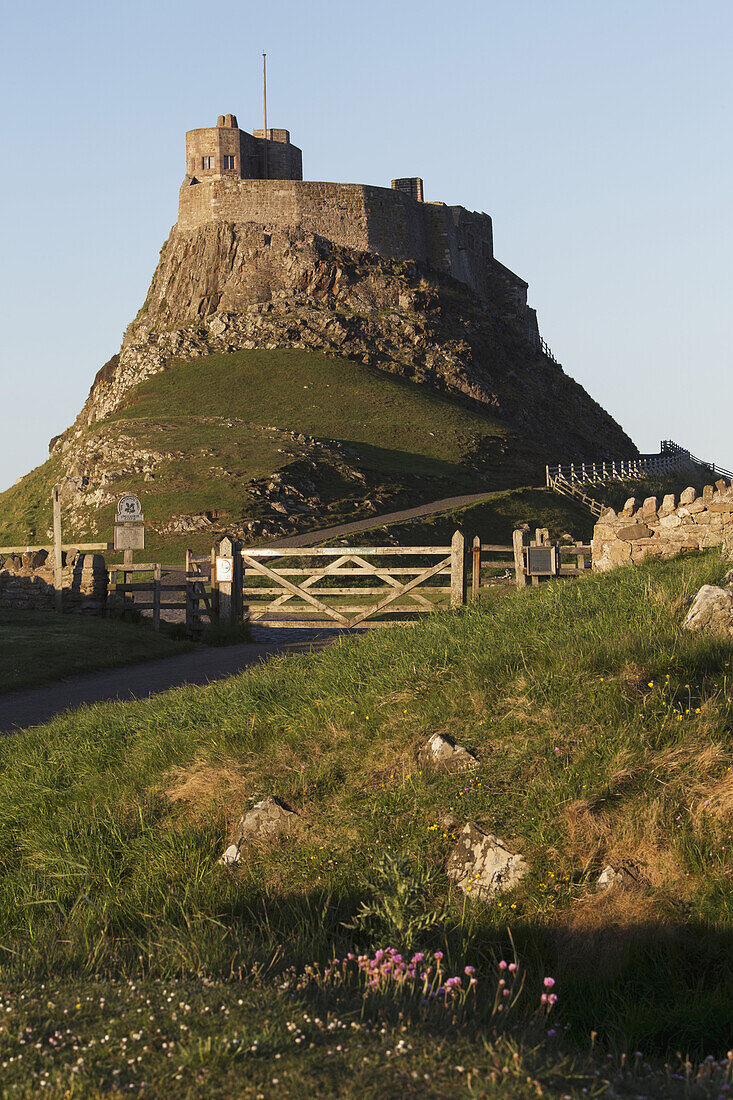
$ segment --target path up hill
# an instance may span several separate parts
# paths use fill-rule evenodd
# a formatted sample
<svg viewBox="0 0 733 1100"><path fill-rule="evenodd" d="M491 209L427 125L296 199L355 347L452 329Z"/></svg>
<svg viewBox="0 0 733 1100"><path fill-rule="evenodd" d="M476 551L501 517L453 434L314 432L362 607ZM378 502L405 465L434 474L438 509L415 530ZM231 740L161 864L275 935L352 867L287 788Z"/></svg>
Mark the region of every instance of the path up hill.
<svg viewBox="0 0 733 1100"><path fill-rule="evenodd" d="M527 339L520 313L500 283L488 299L475 295L466 285L410 261L398 261L344 248L311 233L264 225L215 222L187 232L175 227L164 247L145 302L127 331L120 351L99 372L75 424L51 443L51 460L0 497L0 539L42 536L50 485L62 476L69 537L80 536L99 526L121 492L139 488L161 539L222 526L247 536L270 537L451 494L531 483L542 477L545 461L635 454L633 442L585 390Z"/></svg>

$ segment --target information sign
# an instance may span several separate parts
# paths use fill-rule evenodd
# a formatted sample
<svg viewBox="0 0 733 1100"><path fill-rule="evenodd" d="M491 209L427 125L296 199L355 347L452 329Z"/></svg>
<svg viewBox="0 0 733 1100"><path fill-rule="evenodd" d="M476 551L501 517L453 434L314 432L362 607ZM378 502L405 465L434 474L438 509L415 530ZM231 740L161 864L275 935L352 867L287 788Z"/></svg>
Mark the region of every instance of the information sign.
<svg viewBox="0 0 733 1100"><path fill-rule="evenodd" d="M114 550L140 550L144 549L144 539L145 531L144 526L131 523L129 524L119 525L114 527Z"/></svg>

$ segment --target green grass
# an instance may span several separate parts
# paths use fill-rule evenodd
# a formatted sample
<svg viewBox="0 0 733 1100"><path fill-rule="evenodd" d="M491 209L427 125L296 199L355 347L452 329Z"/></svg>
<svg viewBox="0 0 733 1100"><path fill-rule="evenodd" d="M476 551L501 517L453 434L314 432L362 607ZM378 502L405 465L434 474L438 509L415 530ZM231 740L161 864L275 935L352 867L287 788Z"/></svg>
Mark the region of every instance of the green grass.
<svg viewBox="0 0 733 1100"><path fill-rule="evenodd" d="M350 361L303 349L249 350L174 362L169 369L137 386L113 416L90 427L78 442L99 450L94 440L115 444L123 454L137 448L174 456L156 464L152 477L129 471L111 489L138 493L143 501L146 519L157 524L177 515L213 510L223 513L222 525L258 515L258 503L248 493L251 482L308 457L309 446L293 438L292 433L344 444L355 452L346 460L367 478L364 486L343 479L337 468L321 461L316 477L325 512L316 520L322 526L351 516L362 498L406 496L412 503L486 486L498 488L526 480L539 461L531 442L518 440L500 419L474 409L463 400ZM51 521L50 490L60 473L59 458L53 458L0 495L0 544L46 540ZM76 524L67 521L69 538L103 536L112 530L114 504L85 510ZM209 536L160 537L148 529L148 548L179 560L185 547L202 550ZM471 452L479 439L496 455L478 476L470 471Z"/></svg>
<svg viewBox="0 0 733 1100"><path fill-rule="evenodd" d="M201 359L175 362L171 368L138 386L132 399L113 419L139 418L159 422L178 417L244 417L249 423L267 425L369 448L371 464L384 462L389 470L394 468L395 455L419 472L440 472L460 462L473 435L505 435L505 431L497 418L471 410L459 401L378 370L316 352L293 349L275 349L211 355Z"/></svg>
<svg viewBox="0 0 733 1100"><path fill-rule="evenodd" d="M43 982L70 991L121 977L148 991L196 978L231 983L244 1008L270 1021L280 1017L281 973L301 973L347 951L399 944L401 933L374 870L380 852L407 853L415 867L432 868L431 887L416 889L417 915L445 902L448 914L422 937L422 947L443 950L452 970L475 965L484 989L493 991L498 957L515 949L528 977L515 1037L530 1060L531 1015L544 974L557 978L558 1022L581 1051L593 1029L605 1048L639 1049L650 1055L724 1053L733 1030L733 918L731 690L732 646L680 630L687 598L703 584L719 582L727 566L716 551L524 591L513 598L435 615L418 626L346 639L318 654L281 657L241 676L203 688L185 687L150 700L88 707L0 744L0 969L7 989ZM526 855L532 870L515 891L493 902L467 901L441 875L454 829L470 818ZM252 849L234 873L216 864L233 824L251 802L274 792L302 815L295 835ZM416 767L415 750L435 731L447 732L477 753L481 766L469 776L433 776ZM633 863L642 877L639 890L598 895L592 885L606 863ZM457 1043L466 1042L487 1080L490 1057L478 1039L491 1033L484 1007ZM315 1095L331 1095L318 1043L302 1063ZM421 1051L437 1033L444 1055L454 1041L418 1016L405 1025ZM358 1019L359 1002L326 988L323 1011ZM376 898L378 917L367 929L349 930L363 901ZM91 1007L79 1027L107 1027ZM385 1032L394 1044L399 1032L385 1005ZM264 976L260 994L245 977L256 967ZM228 1069L215 1066L201 1070L209 1085ZM290 1006L308 1006L308 981ZM219 992L210 993L209 1012L219 1012ZM350 1095L346 1060L340 1095Z"/></svg>
<svg viewBox="0 0 733 1100"><path fill-rule="evenodd" d="M172 655L192 649L191 643L171 640L147 627L91 617L0 609L0 651L4 655L0 667L0 694L33 687L69 676Z"/></svg>

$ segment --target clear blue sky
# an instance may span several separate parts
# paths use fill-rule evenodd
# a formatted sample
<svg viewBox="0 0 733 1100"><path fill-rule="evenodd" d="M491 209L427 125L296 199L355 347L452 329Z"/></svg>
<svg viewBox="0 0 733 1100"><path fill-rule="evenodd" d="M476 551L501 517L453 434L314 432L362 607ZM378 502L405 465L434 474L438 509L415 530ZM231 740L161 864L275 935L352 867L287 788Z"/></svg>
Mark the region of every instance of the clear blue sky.
<svg viewBox="0 0 733 1100"><path fill-rule="evenodd" d="M0 83L5 155L0 181L3 400L0 406L0 489L45 459L47 439L71 424L100 365L118 349L124 329L144 299L159 250L176 218L178 188L184 172L184 133L232 110L246 129L260 124L262 50L269 52L268 122L288 128L303 151L305 178L388 185L394 176L423 175L427 196L492 214L497 258L528 280L543 334L564 366L622 424L642 450L657 450L660 438L673 438L700 455L733 469L730 311L733 294L731 95L733 84L733 5L730 0L491 0L436 3L431 0L372 0L367 4L312 0L195 4L190 0L96 1L30 0L5 8Z"/></svg>

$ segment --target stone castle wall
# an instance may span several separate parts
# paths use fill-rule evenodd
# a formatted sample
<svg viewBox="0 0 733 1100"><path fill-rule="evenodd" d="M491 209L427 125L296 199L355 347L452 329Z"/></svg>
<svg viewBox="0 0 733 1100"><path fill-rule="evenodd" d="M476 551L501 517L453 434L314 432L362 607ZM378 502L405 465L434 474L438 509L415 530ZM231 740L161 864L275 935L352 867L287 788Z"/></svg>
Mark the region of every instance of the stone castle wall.
<svg viewBox="0 0 733 1100"><path fill-rule="evenodd" d="M45 550L0 558L0 607L27 610L53 611L55 606L54 566ZM83 554L77 551L63 555L62 590L63 610L89 614L103 614L106 606L108 576L103 556L99 554Z"/></svg>
<svg viewBox="0 0 733 1100"><path fill-rule="evenodd" d="M492 220L488 215L438 203L421 203L401 191L368 185L288 180L246 180L223 177L195 182L188 176L180 190L178 231L193 231L211 222L252 223L275 229L296 229L321 236L344 248L372 252L389 259L413 260L457 278L483 297L495 297L498 290L507 298L527 328L528 335L538 339L535 313L526 306L527 284L493 258Z"/></svg>
<svg viewBox="0 0 733 1100"><path fill-rule="evenodd" d="M634 498L629 499L620 514L611 509L602 515L595 527L592 543L593 567L595 571L606 571L622 564L638 563L648 558L668 558L687 550L700 550L721 545L727 553L733 553L733 485L721 479L713 486L708 484L699 497L692 486L683 491L678 502L673 494L665 496L659 507L655 497L647 498L639 508Z"/></svg>

